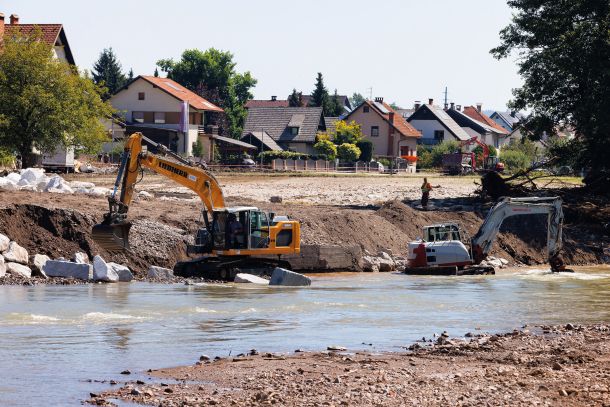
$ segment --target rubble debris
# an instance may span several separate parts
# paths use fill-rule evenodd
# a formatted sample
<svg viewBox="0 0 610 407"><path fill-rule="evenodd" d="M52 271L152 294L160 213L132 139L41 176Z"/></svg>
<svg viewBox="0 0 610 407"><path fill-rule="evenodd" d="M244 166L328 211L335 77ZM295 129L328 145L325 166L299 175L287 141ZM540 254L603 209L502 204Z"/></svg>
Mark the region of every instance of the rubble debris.
<svg viewBox="0 0 610 407"><path fill-rule="evenodd" d="M90 264L89 256L85 253L81 252L76 252L73 257L72 260L73 262L81 264Z"/></svg>
<svg viewBox="0 0 610 407"><path fill-rule="evenodd" d="M6 263L6 271L14 275L22 276L23 277L27 278L31 278L32 275L31 270L28 266L14 262L10 262Z"/></svg>
<svg viewBox="0 0 610 407"><path fill-rule="evenodd" d="M169 280L173 278L174 276L173 270L170 269L157 266L150 266L147 273L148 278L154 279L165 280Z"/></svg>
<svg viewBox="0 0 610 407"><path fill-rule="evenodd" d="M0 234L0 252L3 252L7 250L9 246L10 242L10 239L6 236L2 234Z"/></svg>
<svg viewBox="0 0 610 407"><path fill-rule="evenodd" d="M4 277L6 274L6 272L7 268L5 263L4 258L1 254L0 257L0 278Z"/></svg>
<svg viewBox="0 0 610 407"><path fill-rule="evenodd" d="M101 256L97 255L93 257L93 278L95 281L112 282L119 282L119 277L112 267L107 264Z"/></svg>
<svg viewBox="0 0 610 407"><path fill-rule="evenodd" d="M48 260L43 267L43 271L50 277L56 277L73 278L83 280L90 280L92 277L92 272L90 264L83 264L57 260Z"/></svg>
<svg viewBox="0 0 610 407"><path fill-rule="evenodd" d="M29 256L29 261L32 271L32 275L42 277L46 279L49 278L43 270L44 265L50 260L49 256L38 254Z"/></svg>
<svg viewBox="0 0 610 407"><path fill-rule="evenodd" d="M3 252L4 259L10 262L14 262L26 265L28 264L29 258L27 250L19 245L17 242L11 241L7 250Z"/></svg>
<svg viewBox="0 0 610 407"><path fill-rule="evenodd" d="M128 282L132 281L134 277L133 274L130 269L126 266L122 265L112 262L108 262L107 264L118 276L118 281L121 282Z"/></svg>
<svg viewBox="0 0 610 407"><path fill-rule="evenodd" d="M111 194L111 190L107 188L97 187L92 182L75 181L69 182L65 180L59 175L47 176L42 168L29 168L23 169L19 173L13 172L4 177L0 177L0 190L11 191L21 190L26 191L66 194L84 194L96 196L103 196Z"/></svg>

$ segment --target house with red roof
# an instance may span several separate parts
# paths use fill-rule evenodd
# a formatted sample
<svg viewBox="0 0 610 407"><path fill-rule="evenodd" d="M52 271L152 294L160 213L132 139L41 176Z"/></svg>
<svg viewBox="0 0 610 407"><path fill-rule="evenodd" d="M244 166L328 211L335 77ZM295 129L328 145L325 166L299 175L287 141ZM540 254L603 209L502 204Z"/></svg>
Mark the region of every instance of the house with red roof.
<svg viewBox="0 0 610 407"><path fill-rule="evenodd" d="M221 143L230 144L239 149L249 150L255 147L231 138L223 137L218 134L218 126L209 125L214 115L224 114L224 110L171 79L152 76L139 75L114 94L109 100L113 107L118 110L122 125L120 131L127 135L137 131L142 132L145 136L179 154L192 155L193 145L198 139L202 142L204 149L204 158L210 161L213 155L214 141ZM116 122L112 124L114 132L113 138L117 140Z"/></svg>
<svg viewBox="0 0 610 407"><path fill-rule="evenodd" d="M408 159L410 164L408 170L412 172L416 171L417 142L422 137L421 133L405 120L403 116L395 111L389 104L385 103L381 97L377 97L374 101L366 100L352 110L343 120L349 122L354 121L360 125L365 139L373 142L373 157L409 157Z"/></svg>
<svg viewBox="0 0 610 407"><path fill-rule="evenodd" d="M16 35L29 35L39 29L42 36L42 40L51 46L56 57L69 63L75 66L75 62L67 38L65 31L62 24L21 24L19 20L19 16L15 14L11 14L9 22L6 22L4 14L0 12L0 42L5 36Z"/></svg>

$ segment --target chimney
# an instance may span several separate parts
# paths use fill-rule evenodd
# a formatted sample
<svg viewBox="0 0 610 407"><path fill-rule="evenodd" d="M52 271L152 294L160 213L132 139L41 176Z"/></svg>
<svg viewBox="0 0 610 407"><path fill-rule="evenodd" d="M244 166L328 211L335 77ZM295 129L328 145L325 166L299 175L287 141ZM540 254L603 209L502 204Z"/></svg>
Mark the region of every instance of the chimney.
<svg viewBox="0 0 610 407"><path fill-rule="evenodd" d="M414 105L414 109L416 110L420 108L421 104L421 101L417 100L419 101L415 101Z"/></svg>
<svg viewBox="0 0 610 407"><path fill-rule="evenodd" d="M452 102L450 104L450 109L453 110L455 109L455 104L456 103Z"/></svg>
<svg viewBox="0 0 610 407"><path fill-rule="evenodd" d="M11 14L10 19L10 23L11 25L15 25L19 24L19 16L16 14Z"/></svg>
<svg viewBox="0 0 610 407"><path fill-rule="evenodd" d="M434 104L433 103L433 99L431 98L429 98L428 103L430 105Z"/></svg>
<svg viewBox="0 0 610 407"><path fill-rule="evenodd" d="M478 112L481 112L482 110L482 103L477 103L476 105Z"/></svg>
<svg viewBox="0 0 610 407"><path fill-rule="evenodd" d="M383 97L375 97L375 102L382 103L383 103Z"/></svg>
<svg viewBox="0 0 610 407"><path fill-rule="evenodd" d="M461 105L457 105L456 107L457 111L461 111L462 106Z"/></svg>
<svg viewBox="0 0 610 407"><path fill-rule="evenodd" d="M449 105L446 103L444 105L444 110L448 110Z"/></svg>
<svg viewBox="0 0 610 407"><path fill-rule="evenodd" d="M394 124L394 114L396 113L392 112L389 112L389 122L392 124Z"/></svg>
<svg viewBox="0 0 610 407"><path fill-rule="evenodd" d="M516 112L513 110L510 111L510 116L514 118L516 117Z"/></svg>
<svg viewBox="0 0 610 407"><path fill-rule="evenodd" d="M0 12L0 40L1 42L4 34L4 28L5 30L4 24L5 26L4 21L5 17L3 13Z"/></svg>
<svg viewBox="0 0 610 407"><path fill-rule="evenodd" d="M276 101L277 100L277 96L271 96L271 101Z"/></svg>

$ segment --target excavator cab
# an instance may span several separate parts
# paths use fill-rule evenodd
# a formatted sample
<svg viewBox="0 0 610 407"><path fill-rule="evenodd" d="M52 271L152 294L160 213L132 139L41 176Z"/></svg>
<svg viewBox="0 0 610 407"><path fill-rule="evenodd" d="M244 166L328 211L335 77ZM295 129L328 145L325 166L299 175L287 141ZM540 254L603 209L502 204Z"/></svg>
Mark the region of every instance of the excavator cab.
<svg viewBox="0 0 610 407"><path fill-rule="evenodd" d="M267 248L269 245L270 221L271 216L255 207L236 207L213 211L213 218L211 224L211 231L213 243L213 249L219 251L234 249L237 250L253 250Z"/></svg>

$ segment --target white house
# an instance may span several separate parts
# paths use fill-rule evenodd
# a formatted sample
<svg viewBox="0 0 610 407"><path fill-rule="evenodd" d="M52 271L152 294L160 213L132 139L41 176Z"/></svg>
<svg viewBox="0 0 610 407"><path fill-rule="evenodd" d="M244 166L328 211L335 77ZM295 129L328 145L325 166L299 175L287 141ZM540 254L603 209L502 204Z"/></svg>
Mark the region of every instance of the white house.
<svg viewBox="0 0 610 407"><path fill-rule="evenodd" d="M208 125L208 115L212 113L223 113L223 109L215 105L176 82L170 79L151 76L138 76L114 94L109 101L122 118L125 125L119 132L130 134L137 131L141 132L147 137L168 147L171 151L188 156L192 154L193 145L199 137L203 144L204 150L204 157L209 160L212 153L212 139L219 138L216 131ZM116 124L108 130L113 130L113 139L117 140L117 128Z"/></svg>
<svg viewBox="0 0 610 407"><path fill-rule="evenodd" d="M420 144L431 145L438 144L444 141L467 141L472 137L450 117L444 109L433 104L433 99L429 99L428 104L423 104L417 107L417 109L408 119L409 124L421 133L422 137L419 141Z"/></svg>

